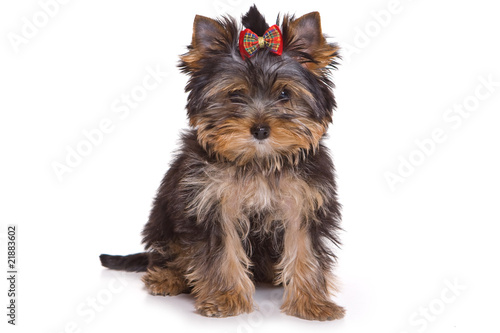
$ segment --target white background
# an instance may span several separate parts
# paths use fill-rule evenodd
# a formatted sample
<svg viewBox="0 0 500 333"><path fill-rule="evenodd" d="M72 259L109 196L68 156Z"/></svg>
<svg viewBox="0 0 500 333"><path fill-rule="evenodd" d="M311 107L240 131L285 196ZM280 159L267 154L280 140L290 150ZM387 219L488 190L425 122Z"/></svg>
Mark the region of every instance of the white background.
<svg viewBox="0 0 500 333"><path fill-rule="evenodd" d="M328 141L338 172L339 194L343 207L343 246L336 272L342 287L335 300L348 309L345 319L333 322L311 322L283 315L279 311L281 289L257 288L256 300L261 309L252 314L223 319L205 318L195 313L192 296L152 297L143 289L139 274L117 274L100 268L99 253L125 254L142 251L140 233L148 217L151 201L175 150L180 130L186 127L184 86L187 80L175 66L190 40L194 14L214 17L225 12L240 17L253 2L244 0L166 2L157 0L125 1L66 1L44 23L40 1L4 1L0 6L0 113L0 179L1 267L6 273L6 224L17 224L19 232L18 326L12 327L6 323L7 287L5 277L0 285L1 330L11 332L290 332L312 330L316 332L498 332L499 298L499 192L500 58L498 6L490 0L458 1L400 0L398 6L387 0L367 1L255 1L271 24L279 12L301 15L318 9L322 16L323 30L343 47L344 61L334 75L338 105ZM97 128L103 119L111 119L114 128L60 181L53 169L53 162L65 163L68 152L86 140L83 132ZM112 112L123 95L139 88L151 67L170 73L126 116ZM14 35L20 36L34 18L41 26L16 47L11 41ZM401 178L392 188L385 177L399 174ZM434 131L442 132L438 142L429 143ZM464 116L458 116L453 107L465 109ZM496 82L485 86L481 79Z"/></svg>

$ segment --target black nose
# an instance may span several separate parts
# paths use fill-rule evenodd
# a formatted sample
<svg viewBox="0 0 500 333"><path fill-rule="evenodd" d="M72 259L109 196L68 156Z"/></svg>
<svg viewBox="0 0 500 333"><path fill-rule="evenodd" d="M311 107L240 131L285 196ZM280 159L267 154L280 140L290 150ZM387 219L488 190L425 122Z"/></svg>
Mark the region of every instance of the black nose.
<svg viewBox="0 0 500 333"><path fill-rule="evenodd" d="M259 124L251 128L251 132L254 137L255 138L259 140L263 140L268 138L270 134L270 127L266 125Z"/></svg>

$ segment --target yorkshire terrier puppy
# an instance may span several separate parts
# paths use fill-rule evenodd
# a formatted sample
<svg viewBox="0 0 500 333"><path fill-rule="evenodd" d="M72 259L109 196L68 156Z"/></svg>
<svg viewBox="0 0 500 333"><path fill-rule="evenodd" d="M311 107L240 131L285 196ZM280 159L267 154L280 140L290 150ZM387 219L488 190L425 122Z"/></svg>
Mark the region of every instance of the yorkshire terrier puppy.
<svg viewBox="0 0 500 333"><path fill-rule="evenodd" d="M244 30L230 17L215 20L201 16L195 16L192 41L187 53L181 56L180 69L189 75L187 113L191 128L182 135L182 147L161 183L143 234L146 252L125 256L100 255L103 266L126 271L146 271L142 281L153 295L175 295L185 292L194 294L196 310L204 316L225 317L253 311L254 306L252 298L256 282L266 282L284 286L283 313L311 320L330 320L342 318L345 310L330 299L335 287L331 270L336 258L331 248L339 245L340 206L337 201L334 168L327 149L322 142L331 121L335 103L330 75L338 57L338 46L327 42L322 32L319 12L313 12L298 18L286 15L278 24L270 27L254 5L242 19Z"/></svg>

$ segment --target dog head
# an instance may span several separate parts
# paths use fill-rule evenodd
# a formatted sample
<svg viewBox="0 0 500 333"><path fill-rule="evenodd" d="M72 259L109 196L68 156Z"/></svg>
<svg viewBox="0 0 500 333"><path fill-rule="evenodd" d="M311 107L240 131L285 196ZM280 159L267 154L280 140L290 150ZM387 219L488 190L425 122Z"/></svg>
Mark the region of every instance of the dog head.
<svg viewBox="0 0 500 333"><path fill-rule="evenodd" d="M190 76L186 89L188 96L187 111L190 123L197 131L198 140L205 150L219 159L241 165L253 164L268 168L278 168L285 163L295 163L317 150L331 120L335 102L331 88L330 71L335 67L339 49L337 45L328 43L322 33L319 12L313 12L300 17L284 16L277 29L280 33L276 40L281 43L280 55L265 46L259 37L260 48L250 56L242 51L241 29L233 18L227 17L217 20L201 16L195 17L192 41L187 53L181 56L180 68ZM254 5L242 19L242 25L261 38L270 27Z"/></svg>

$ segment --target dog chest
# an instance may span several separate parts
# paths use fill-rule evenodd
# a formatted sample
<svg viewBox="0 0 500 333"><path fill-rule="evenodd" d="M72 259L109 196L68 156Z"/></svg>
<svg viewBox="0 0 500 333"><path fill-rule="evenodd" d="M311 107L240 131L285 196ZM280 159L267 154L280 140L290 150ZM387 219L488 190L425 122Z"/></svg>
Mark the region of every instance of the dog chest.
<svg viewBox="0 0 500 333"><path fill-rule="evenodd" d="M196 215L199 221L204 220L208 215L212 216L215 210L219 212L220 218L232 220L240 220L256 214L271 214L274 219L284 219L291 214L296 216L306 214L321 206L325 200L320 188L315 188L293 173L282 173L278 179L275 175L270 176L260 173L247 174L239 177L235 168L222 168L208 165L202 172L198 170L196 174L184 179L184 186L191 186L193 194L189 195L188 210L191 214Z"/></svg>

